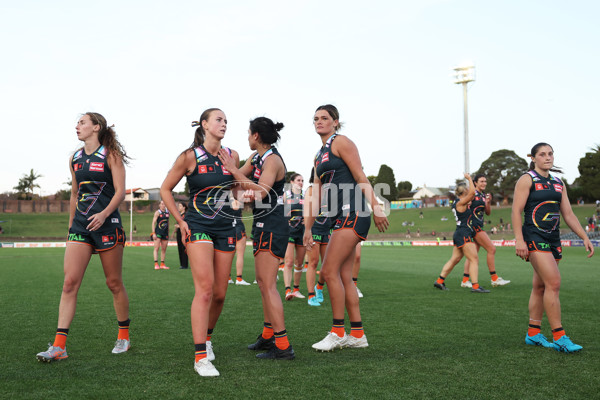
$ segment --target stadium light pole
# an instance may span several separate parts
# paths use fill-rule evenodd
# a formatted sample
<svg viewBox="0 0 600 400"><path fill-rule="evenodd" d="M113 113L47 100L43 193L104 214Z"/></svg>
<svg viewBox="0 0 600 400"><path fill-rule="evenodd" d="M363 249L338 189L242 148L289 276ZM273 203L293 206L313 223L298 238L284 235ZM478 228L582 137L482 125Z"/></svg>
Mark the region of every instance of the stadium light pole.
<svg viewBox="0 0 600 400"><path fill-rule="evenodd" d="M465 65L454 67L454 84L462 84L463 90L464 114L464 138L465 172L470 174L469 155L468 123L467 88L469 82L475 82L475 66L471 63Z"/></svg>

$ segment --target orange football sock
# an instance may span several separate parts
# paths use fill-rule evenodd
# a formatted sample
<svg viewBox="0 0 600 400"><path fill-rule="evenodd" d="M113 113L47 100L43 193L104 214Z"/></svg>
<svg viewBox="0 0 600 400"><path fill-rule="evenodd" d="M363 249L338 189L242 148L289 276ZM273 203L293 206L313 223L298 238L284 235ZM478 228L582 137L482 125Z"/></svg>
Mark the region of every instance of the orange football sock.
<svg viewBox="0 0 600 400"><path fill-rule="evenodd" d="M325 285L318 282L317 285L317 289L319 290L323 290L324 286Z"/></svg>
<svg viewBox="0 0 600 400"><path fill-rule="evenodd" d="M555 329L554 330L553 328L552 333L554 341L556 341L560 339L561 337L565 335L565 332L563 328L561 327Z"/></svg>
<svg viewBox="0 0 600 400"><path fill-rule="evenodd" d="M436 283L440 284L444 284L445 280L445 277L439 276L439 277L436 281Z"/></svg>
<svg viewBox="0 0 600 400"><path fill-rule="evenodd" d="M129 331L130 319L125 320L127 321L118 321L119 330L118 333L118 338L116 339L122 339L129 340Z"/></svg>
<svg viewBox="0 0 600 400"><path fill-rule="evenodd" d="M340 337L345 337L344 319L333 319L333 322L331 332L335 333L336 335Z"/></svg>
<svg viewBox="0 0 600 400"><path fill-rule="evenodd" d="M529 324L528 329L528 336L534 336L540 333L541 331L541 327L542 326L538 325Z"/></svg>
<svg viewBox="0 0 600 400"><path fill-rule="evenodd" d="M463 274L462 284L463 283L467 283L465 282L469 281L470 275L468 274Z"/></svg>
<svg viewBox="0 0 600 400"><path fill-rule="evenodd" d="M195 344L195 362L197 362L207 357L206 344L207 343L202 343L200 344Z"/></svg>
<svg viewBox="0 0 600 400"><path fill-rule="evenodd" d="M56 335L55 338L53 345L55 347L59 347L63 349L67 348L66 347L66 342L68 334L68 329L57 329Z"/></svg>
<svg viewBox="0 0 600 400"><path fill-rule="evenodd" d="M364 336L364 332L362 324L362 321L354 322L351 321L351 336L355 337L356 338L360 338Z"/></svg>
<svg viewBox="0 0 600 400"><path fill-rule="evenodd" d="M472 289L476 289L475 290L479 288L481 286L477 283L472 283Z"/></svg>
<svg viewBox="0 0 600 400"><path fill-rule="evenodd" d="M263 332L262 333L262 337L265 339L269 339L273 337L274 336L274 332L271 324L267 322L264 322Z"/></svg>
<svg viewBox="0 0 600 400"><path fill-rule="evenodd" d="M491 279L492 281L496 281L498 278L498 276L495 271L490 271Z"/></svg>
<svg viewBox="0 0 600 400"><path fill-rule="evenodd" d="M286 330L282 330L284 331L274 333L275 339L275 344L278 349L283 350L287 349L290 345L288 339Z"/></svg>

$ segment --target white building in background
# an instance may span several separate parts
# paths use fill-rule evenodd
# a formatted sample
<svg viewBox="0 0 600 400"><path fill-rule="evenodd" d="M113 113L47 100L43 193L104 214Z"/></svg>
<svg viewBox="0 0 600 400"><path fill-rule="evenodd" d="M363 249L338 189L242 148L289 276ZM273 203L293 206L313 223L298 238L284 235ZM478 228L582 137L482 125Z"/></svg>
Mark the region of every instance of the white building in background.
<svg viewBox="0 0 600 400"><path fill-rule="evenodd" d="M125 200L123 201L128 202L140 200L150 200L150 198L149 194L146 190L139 188L135 188L131 189L126 189ZM132 196L133 194L133 198L132 200Z"/></svg>

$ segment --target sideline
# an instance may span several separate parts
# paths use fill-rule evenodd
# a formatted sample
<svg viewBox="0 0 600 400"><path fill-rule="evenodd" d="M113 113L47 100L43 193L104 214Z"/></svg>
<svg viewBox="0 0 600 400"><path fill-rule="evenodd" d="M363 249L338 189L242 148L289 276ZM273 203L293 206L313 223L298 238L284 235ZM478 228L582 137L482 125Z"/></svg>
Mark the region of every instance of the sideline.
<svg viewBox="0 0 600 400"><path fill-rule="evenodd" d="M417 247L430 246L453 246L452 240L422 240L404 241L400 240L398 241L365 241L362 246L373 247L384 246L386 247L391 246L408 247L413 246ZM0 242L0 248L62 248L66 247L66 242ZM496 247L515 247L515 239L512 240L491 240ZM583 247L583 240L562 240L560 244L564 247ZM127 242L125 247L153 247L153 242L147 241L138 241L134 242ZM594 247L600 247L600 240L590 240ZM177 246L176 241L169 241L167 246ZM247 245L252 245L252 241L247 241Z"/></svg>

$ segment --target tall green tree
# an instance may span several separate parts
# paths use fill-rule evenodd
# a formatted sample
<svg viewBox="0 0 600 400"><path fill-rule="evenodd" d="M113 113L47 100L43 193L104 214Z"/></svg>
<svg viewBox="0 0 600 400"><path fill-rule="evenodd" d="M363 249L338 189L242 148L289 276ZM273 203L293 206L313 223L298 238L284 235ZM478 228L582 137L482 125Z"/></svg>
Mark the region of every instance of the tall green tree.
<svg viewBox="0 0 600 400"><path fill-rule="evenodd" d="M581 191L585 199L589 201L594 201L600 198L600 145L596 145L596 148L592 148L591 151L586 153L585 156L580 159L578 168L580 175L578 183L581 188Z"/></svg>
<svg viewBox="0 0 600 400"><path fill-rule="evenodd" d="M486 191L491 193L500 195L503 199L503 204L508 204L508 199L514 192L515 185L520 176L527 171L528 167L526 160L518 156L514 151L503 149L492 153L489 158L482 163L476 174L485 174L488 183Z"/></svg>
<svg viewBox="0 0 600 400"><path fill-rule="evenodd" d="M395 201L398 197L398 190L397 188L393 170L388 166L383 163L380 167L379 172L374 183L379 184L385 184L389 185L390 191L389 195L381 195L389 201Z"/></svg>
<svg viewBox="0 0 600 400"><path fill-rule="evenodd" d="M40 185L36 183L37 179L38 179L44 175L35 173L33 169L31 169L29 174L24 174L22 178L21 177L17 186L13 187L20 195L24 195L25 199L33 199L34 189L36 188L40 188Z"/></svg>
<svg viewBox="0 0 600 400"><path fill-rule="evenodd" d="M367 176L367 178L372 186L374 186L376 182L377 177L374 175L371 175Z"/></svg>
<svg viewBox="0 0 600 400"><path fill-rule="evenodd" d="M410 192L412 189L412 183L408 181L399 181L397 185L397 192L398 198L403 198L410 197Z"/></svg>
<svg viewBox="0 0 600 400"><path fill-rule="evenodd" d="M70 179L66 182L63 182L64 185L68 185L68 189L62 189L57 191L55 195L56 199L63 200L70 200L71 193L72 179Z"/></svg>

